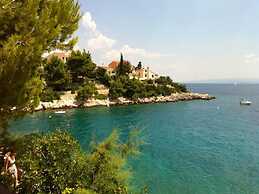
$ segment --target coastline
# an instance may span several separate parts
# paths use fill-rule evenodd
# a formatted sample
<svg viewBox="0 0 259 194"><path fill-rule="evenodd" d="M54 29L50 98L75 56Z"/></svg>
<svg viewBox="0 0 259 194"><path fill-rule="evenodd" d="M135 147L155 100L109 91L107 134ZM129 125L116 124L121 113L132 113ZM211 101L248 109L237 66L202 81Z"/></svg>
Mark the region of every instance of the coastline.
<svg viewBox="0 0 259 194"><path fill-rule="evenodd" d="M143 104L165 103L173 102L186 101L201 100L203 100L207 101L215 99L217 97L211 96L209 94L193 93L176 93L172 94L169 96L162 96L146 98L139 98L136 100L132 100L121 97L115 100L111 100L107 99L103 100L95 99L90 99L84 102L83 105L81 102L80 104L75 100L76 94L71 94L71 92L66 92L65 95L61 96L61 100L55 100L52 102L40 102L39 106L34 110L36 111L53 110L60 109L85 108L89 107L104 106L111 106L122 105Z"/></svg>

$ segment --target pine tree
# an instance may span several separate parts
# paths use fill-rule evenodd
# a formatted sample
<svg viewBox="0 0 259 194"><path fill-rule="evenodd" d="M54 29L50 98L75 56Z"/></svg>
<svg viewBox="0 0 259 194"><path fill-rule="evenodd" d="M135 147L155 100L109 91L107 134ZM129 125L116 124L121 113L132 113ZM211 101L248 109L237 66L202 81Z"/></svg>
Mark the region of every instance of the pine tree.
<svg viewBox="0 0 259 194"><path fill-rule="evenodd" d="M142 62L140 61L137 66L137 69L142 69Z"/></svg>
<svg viewBox="0 0 259 194"><path fill-rule="evenodd" d="M67 61L67 66L71 73L73 82L84 82L84 78L88 77L89 78L93 78L94 76L94 71L96 67L96 64L93 63L90 53L83 50L82 52L80 51L73 51Z"/></svg>
<svg viewBox="0 0 259 194"><path fill-rule="evenodd" d="M57 1L41 0L1 0L0 3L0 87L0 137L3 137L3 130L6 126L8 119L26 110L31 110L36 106L39 101L39 95L42 89L42 82L40 79L40 69L42 65L42 54L57 48L68 49L72 47L76 40L71 38L72 33L78 28L78 24L80 17L80 12L78 3L74 0L61 0Z"/></svg>
<svg viewBox="0 0 259 194"><path fill-rule="evenodd" d="M131 72L132 68L131 64L127 61L124 61L122 52L121 55L120 62L119 62L116 74L119 76L122 76L127 75Z"/></svg>
<svg viewBox="0 0 259 194"><path fill-rule="evenodd" d="M121 54L120 61L120 65L122 65L124 61L122 52Z"/></svg>

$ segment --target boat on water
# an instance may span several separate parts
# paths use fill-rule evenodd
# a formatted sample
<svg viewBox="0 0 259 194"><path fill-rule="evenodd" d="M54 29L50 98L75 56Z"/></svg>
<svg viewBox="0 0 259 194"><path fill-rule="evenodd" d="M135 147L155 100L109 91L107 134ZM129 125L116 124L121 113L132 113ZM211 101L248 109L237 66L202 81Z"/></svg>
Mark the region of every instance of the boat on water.
<svg viewBox="0 0 259 194"><path fill-rule="evenodd" d="M240 105L251 105L253 103L251 101L242 99L240 102Z"/></svg>
<svg viewBox="0 0 259 194"><path fill-rule="evenodd" d="M65 111L56 111L55 114L65 114L67 112Z"/></svg>

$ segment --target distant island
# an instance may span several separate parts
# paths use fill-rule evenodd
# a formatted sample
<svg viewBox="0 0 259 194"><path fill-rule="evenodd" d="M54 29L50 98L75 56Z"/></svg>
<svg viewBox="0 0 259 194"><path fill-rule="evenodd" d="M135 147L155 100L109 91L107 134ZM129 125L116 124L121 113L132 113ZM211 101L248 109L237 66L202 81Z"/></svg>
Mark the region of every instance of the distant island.
<svg viewBox="0 0 259 194"><path fill-rule="evenodd" d="M89 52L77 50L79 51L71 51L67 52L63 51L56 51L49 54L45 58L42 68L42 78L44 81L44 90L40 97L40 101L39 105L35 110L57 109L83 107L120 105L135 104L155 103L174 102L192 100L210 100L215 98L206 94L199 94L189 92L184 84L177 83L167 76L161 76L151 70L150 67L143 66L141 61L135 66L130 63L130 61L125 60L122 53L119 61L113 61L109 64L105 66L99 66L94 63Z"/></svg>

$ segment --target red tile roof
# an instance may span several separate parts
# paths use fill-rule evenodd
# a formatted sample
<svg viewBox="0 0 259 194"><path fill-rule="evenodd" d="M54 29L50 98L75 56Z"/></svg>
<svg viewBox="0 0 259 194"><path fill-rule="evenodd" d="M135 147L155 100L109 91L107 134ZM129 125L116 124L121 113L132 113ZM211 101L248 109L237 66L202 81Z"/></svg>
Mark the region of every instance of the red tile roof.
<svg viewBox="0 0 259 194"><path fill-rule="evenodd" d="M112 61L108 66L108 68L112 69L116 69L118 67L119 63L118 61Z"/></svg>

